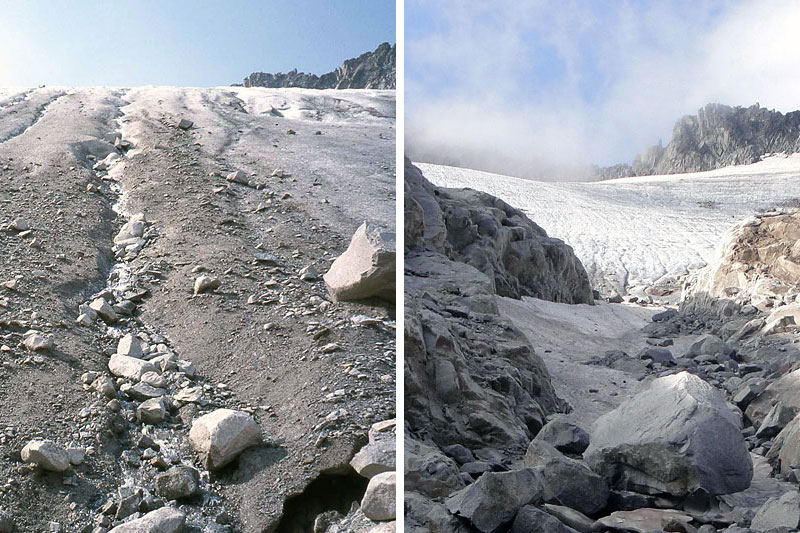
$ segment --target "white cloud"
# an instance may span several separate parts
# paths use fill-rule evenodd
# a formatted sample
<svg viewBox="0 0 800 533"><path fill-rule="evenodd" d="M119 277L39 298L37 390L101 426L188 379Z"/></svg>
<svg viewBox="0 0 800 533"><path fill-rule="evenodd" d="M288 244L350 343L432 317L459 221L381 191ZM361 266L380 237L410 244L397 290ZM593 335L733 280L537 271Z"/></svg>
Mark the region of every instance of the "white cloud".
<svg viewBox="0 0 800 533"><path fill-rule="evenodd" d="M687 3L680 9L662 2L643 9L625 2L614 3L612 9L587 12L588 3L503 2L489 10L483 3L446 2L436 3L437 33L406 41L407 102L406 143L409 154L468 161L477 159L512 160L516 173L533 172L542 161L574 164L628 162L640 149L662 138L667 143L674 120L712 101L741 106L755 103L785 111L800 108L800 52L795 35L800 23L800 3L788 0L762 1L750 0L727 3ZM538 59L542 45L555 53L565 72L557 84L530 86L524 72ZM445 88L437 87L443 78L451 83ZM407 76L412 70L420 74L416 80Z"/></svg>

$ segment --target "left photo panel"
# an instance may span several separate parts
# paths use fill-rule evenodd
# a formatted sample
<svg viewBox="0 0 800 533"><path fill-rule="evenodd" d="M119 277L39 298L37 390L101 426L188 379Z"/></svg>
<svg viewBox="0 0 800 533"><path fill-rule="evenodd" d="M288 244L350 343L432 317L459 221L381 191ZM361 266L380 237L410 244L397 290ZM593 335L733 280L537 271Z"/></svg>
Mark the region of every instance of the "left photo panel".
<svg viewBox="0 0 800 533"><path fill-rule="evenodd" d="M93 1L70 4L38 0L4 3L0 58L0 532L222 532L330 533L395 531L396 342L396 9L394 1L328 3L142 1L130 6ZM116 21L100 32L99 22Z"/></svg>

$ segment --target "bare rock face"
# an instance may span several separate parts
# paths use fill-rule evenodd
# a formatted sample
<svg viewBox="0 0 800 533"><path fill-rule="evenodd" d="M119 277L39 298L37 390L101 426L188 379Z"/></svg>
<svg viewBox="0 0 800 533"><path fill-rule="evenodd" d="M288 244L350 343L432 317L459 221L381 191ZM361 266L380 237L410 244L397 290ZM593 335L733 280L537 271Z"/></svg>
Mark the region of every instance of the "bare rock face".
<svg viewBox="0 0 800 533"><path fill-rule="evenodd" d="M611 179L624 176L685 173L710 170L733 165L750 164L759 161L765 155L779 153L791 154L800 151L800 110L785 114L755 105L746 108L715 104L709 104L698 110L697 115L686 115L676 122L670 142L666 147L660 144L646 148L635 158L633 163L597 169L595 175L601 179Z"/></svg>
<svg viewBox="0 0 800 533"><path fill-rule="evenodd" d="M591 434L591 444L583 456L594 471L606 477L614 488L649 494L669 494L681 497L699 490L715 495L735 493L749 487L753 474L753 464L741 433L741 417L719 392L701 379L687 371L654 380L649 389L626 401L616 409L597 420Z"/></svg>
<svg viewBox="0 0 800 533"><path fill-rule="evenodd" d="M226 409L218 409L213 412L200 417L193 422L189 436L190 442L195 450L200 454L203 464L210 470L216 470L231 462L243 451L247 448L260 444L262 440L260 429L253 418L248 413Z"/></svg>
<svg viewBox="0 0 800 533"><path fill-rule="evenodd" d="M396 269L395 234L364 221L354 234L347 250L337 258L323 278L334 300L343 301L360 300L373 297L382 298L389 301L395 301L396 283Z"/></svg>
<svg viewBox="0 0 800 533"><path fill-rule="evenodd" d="M683 297L682 310L695 310L712 307L711 301L729 301L739 304L751 303L760 307L768 302L772 305L779 305L800 291L800 210L782 211L752 217L734 226L727 234L713 262L686 281Z"/></svg>
<svg viewBox="0 0 800 533"><path fill-rule="evenodd" d="M383 43L374 51L365 53L356 58L345 60L342 66L333 71L320 76L299 72L295 69L287 73L279 73L275 74L260 72L256 72L244 79L243 86L248 87L267 87L271 88L296 87L315 89L396 89L396 46Z"/></svg>
<svg viewBox="0 0 800 533"><path fill-rule="evenodd" d="M447 189L436 187L426 180L418 168L412 165L405 168L406 215L411 215L406 224L406 246L414 250L425 249L435 251L453 260L472 266L490 278L495 294L515 298L529 296L557 302L593 304L592 288L587 273L569 246L560 240L548 237L545 231L529 219L523 212L488 194L468 189Z"/></svg>

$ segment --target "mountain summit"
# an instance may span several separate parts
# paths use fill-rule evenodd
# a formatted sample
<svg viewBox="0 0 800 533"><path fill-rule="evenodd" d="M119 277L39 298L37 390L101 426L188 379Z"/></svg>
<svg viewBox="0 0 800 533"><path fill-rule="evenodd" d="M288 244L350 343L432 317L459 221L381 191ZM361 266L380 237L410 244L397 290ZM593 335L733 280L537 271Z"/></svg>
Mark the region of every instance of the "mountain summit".
<svg viewBox="0 0 800 533"><path fill-rule="evenodd" d="M276 88L295 87L315 89L396 89L396 46L385 42L377 47L375 51L365 53L356 58L345 60L342 66L331 72L318 76L314 74L299 72L295 69L287 73L273 73L255 72L243 80L244 87L261 87Z"/></svg>
<svg viewBox="0 0 800 533"><path fill-rule="evenodd" d="M709 104L699 110L697 115L687 115L678 120L674 127L672 138L666 148L660 144L647 148L637 155L632 165L624 164L597 169L601 179L638 175L671 174L711 170L732 165L750 164L758 161L765 155L775 153L800 153L800 110L785 114L762 107L758 104L747 107L735 107L719 104Z"/></svg>

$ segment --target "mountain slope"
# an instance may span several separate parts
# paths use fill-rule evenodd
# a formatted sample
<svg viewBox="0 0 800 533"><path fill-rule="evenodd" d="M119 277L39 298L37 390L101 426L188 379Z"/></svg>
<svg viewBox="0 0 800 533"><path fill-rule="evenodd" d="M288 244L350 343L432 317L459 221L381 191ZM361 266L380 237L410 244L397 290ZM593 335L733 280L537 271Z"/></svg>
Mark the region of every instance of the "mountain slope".
<svg viewBox="0 0 800 533"><path fill-rule="evenodd" d="M280 88L295 87L315 89L396 89L396 46L385 42L377 47L375 51L365 53L356 58L345 60L342 66L331 72L318 76L314 74L299 72L295 69L287 73L273 73L255 72L244 79L243 86L248 87L257 87Z"/></svg>

